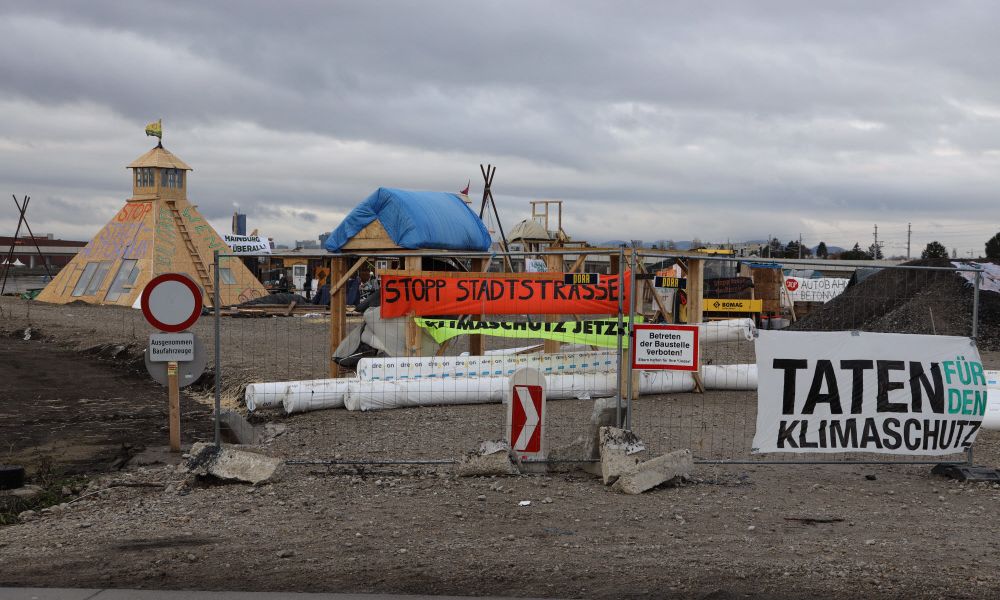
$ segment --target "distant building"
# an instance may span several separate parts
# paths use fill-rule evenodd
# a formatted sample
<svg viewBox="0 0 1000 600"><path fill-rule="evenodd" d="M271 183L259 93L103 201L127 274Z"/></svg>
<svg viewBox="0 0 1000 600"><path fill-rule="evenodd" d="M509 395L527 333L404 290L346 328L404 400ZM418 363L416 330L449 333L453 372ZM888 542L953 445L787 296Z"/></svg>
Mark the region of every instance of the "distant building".
<svg viewBox="0 0 1000 600"><path fill-rule="evenodd" d="M326 241L330 235L330 231L326 233L321 233L318 237L320 247L323 247L325 245Z"/></svg>
<svg viewBox="0 0 1000 600"><path fill-rule="evenodd" d="M320 242L316 240L296 240L294 248L299 249L316 249L320 248Z"/></svg>
<svg viewBox="0 0 1000 600"><path fill-rule="evenodd" d="M54 234L44 234L33 238L29 236L19 236L15 241L13 237L6 237L0 236L0 262L6 261L13 242L14 253L10 258L11 263L19 262L31 268L44 266L37 252L41 251L44 263L51 267L62 267L69 263L79 250L87 245L87 241L77 241L54 239Z"/></svg>

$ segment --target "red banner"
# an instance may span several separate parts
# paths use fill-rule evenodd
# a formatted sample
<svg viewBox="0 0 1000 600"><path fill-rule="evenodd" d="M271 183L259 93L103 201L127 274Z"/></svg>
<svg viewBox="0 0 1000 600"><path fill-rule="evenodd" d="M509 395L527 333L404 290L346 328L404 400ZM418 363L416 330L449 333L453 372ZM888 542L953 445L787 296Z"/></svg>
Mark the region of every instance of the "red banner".
<svg viewBox="0 0 1000 600"><path fill-rule="evenodd" d="M398 317L410 314L418 316L540 314L608 315L619 313L619 275L601 275L598 284L573 284L564 282L564 273L510 273L412 272L389 271L381 275L381 316L385 318ZM627 307L628 293L626 276L622 304Z"/></svg>

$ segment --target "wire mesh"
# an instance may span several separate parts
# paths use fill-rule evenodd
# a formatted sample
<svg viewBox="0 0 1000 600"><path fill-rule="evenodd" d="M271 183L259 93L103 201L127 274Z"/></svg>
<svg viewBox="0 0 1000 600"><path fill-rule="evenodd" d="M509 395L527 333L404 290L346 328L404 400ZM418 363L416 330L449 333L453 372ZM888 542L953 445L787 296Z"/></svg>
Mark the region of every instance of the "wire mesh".
<svg viewBox="0 0 1000 600"><path fill-rule="evenodd" d="M303 457L378 460L440 459L476 450L483 441L505 440L508 404L504 404L510 374L523 367L534 367L546 377L545 436L548 448L569 459L589 459L581 440L588 435L594 398L618 396L617 349L621 339L619 301L611 296L600 314L545 315L546 305L536 297L530 304L540 314L509 314L500 307L528 300L527 295L544 291L551 301L578 296L564 280L563 272L600 273L605 287L618 285L609 272L615 251L574 256L567 250L573 266L546 254L513 254L466 258L452 253L423 253L418 257L345 257L343 265L312 285L324 304L308 307L293 295L272 297L222 308L220 328L222 404L232 407L242 403L266 419L295 418L302 412L331 408L310 418L314 443L296 452ZM330 282L336 296L341 279L348 309L343 339L331 340ZM386 313L385 289L396 303L408 297L414 304L402 317ZM451 300L462 297L456 308L444 309L433 305L443 290L431 286L447 282ZM519 401L512 411L523 420L542 419ZM245 259L221 255L220 263ZM524 278L534 282L531 289L519 286ZM502 271L505 267L523 273L515 277ZM289 294L305 291L292 283Z"/></svg>
<svg viewBox="0 0 1000 600"><path fill-rule="evenodd" d="M858 331L961 336L973 335L973 305L977 291L961 275L973 271L962 267L923 268L918 266L856 266L834 260L808 261L705 259L704 290L704 321L712 324L731 317L753 319L754 327L809 331ZM633 426L654 453L689 447L698 462L806 463L821 462L935 463L966 460L965 454L922 458L897 455L860 453L814 454L807 453L751 454L757 419L756 358L753 336L712 340L701 346L701 375L706 387L703 393L640 394L633 402ZM726 300L760 300L754 312L726 312ZM657 311L649 289L645 295L637 295L637 314L649 315ZM663 266L663 255L643 256L643 262ZM718 368L718 378L711 373Z"/></svg>

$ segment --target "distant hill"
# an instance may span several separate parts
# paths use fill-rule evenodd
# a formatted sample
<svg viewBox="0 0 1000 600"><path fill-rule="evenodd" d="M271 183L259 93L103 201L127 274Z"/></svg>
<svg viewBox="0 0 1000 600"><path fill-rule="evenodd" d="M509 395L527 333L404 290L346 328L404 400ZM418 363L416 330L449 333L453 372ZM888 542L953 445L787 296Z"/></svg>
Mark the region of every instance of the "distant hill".
<svg viewBox="0 0 1000 600"><path fill-rule="evenodd" d="M840 247L831 245L827 245L827 251L829 255L836 254L844 251L847 249ZM818 247L818 243L817 245L811 248L813 255L815 255Z"/></svg>
<svg viewBox="0 0 1000 600"><path fill-rule="evenodd" d="M617 247L623 244L627 246L631 243L625 240L610 240L590 244L600 247ZM679 250L687 250L691 249L693 245L691 241L684 241L674 240L675 247ZM642 241L641 247L646 248L651 248L655 243L658 247L661 241L649 241L651 242Z"/></svg>

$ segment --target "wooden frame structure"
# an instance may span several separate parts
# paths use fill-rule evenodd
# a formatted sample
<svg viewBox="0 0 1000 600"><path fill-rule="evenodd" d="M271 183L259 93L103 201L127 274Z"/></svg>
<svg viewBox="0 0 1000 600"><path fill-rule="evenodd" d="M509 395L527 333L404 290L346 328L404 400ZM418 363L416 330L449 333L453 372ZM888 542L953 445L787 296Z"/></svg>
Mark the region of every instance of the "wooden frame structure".
<svg viewBox="0 0 1000 600"><path fill-rule="evenodd" d="M472 272L482 272L488 269L492 254L488 253L426 249L420 250L403 249L393 242L386 231L376 219L345 244L339 253L330 255L330 339L329 355L330 377L341 376L341 369L333 359L334 352L346 335L347 325L346 283L367 261L388 256L397 257L402 261L404 269L418 275L423 270L422 259L449 257L472 259ZM607 252L611 260L610 273L621 274L626 265L620 263L616 248L586 248L586 253L571 247L550 247L544 258L549 271L574 273L583 268L587 254ZM681 267L686 275L688 300L688 322L701 322L703 313L703 257L693 253L681 253L662 251L663 255L682 259ZM407 324L406 340L407 354L413 356L418 351L420 331L411 317ZM486 352L485 336L472 334L470 338L470 354L478 355ZM665 316L671 312L661 303L649 280L642 280L643 289L652 292L657 312ZM558 352L561 345L559 341L545 340L544 351L548 353ZM567 256L577 256L566 271ZM641 250L645 256L660 254L655 251ZM557 320L562 315L547 315L546 320ZM625 248L625 256L629 257L634 250ZM645 273L645 266L640 263L639 270Z"/></svg>

